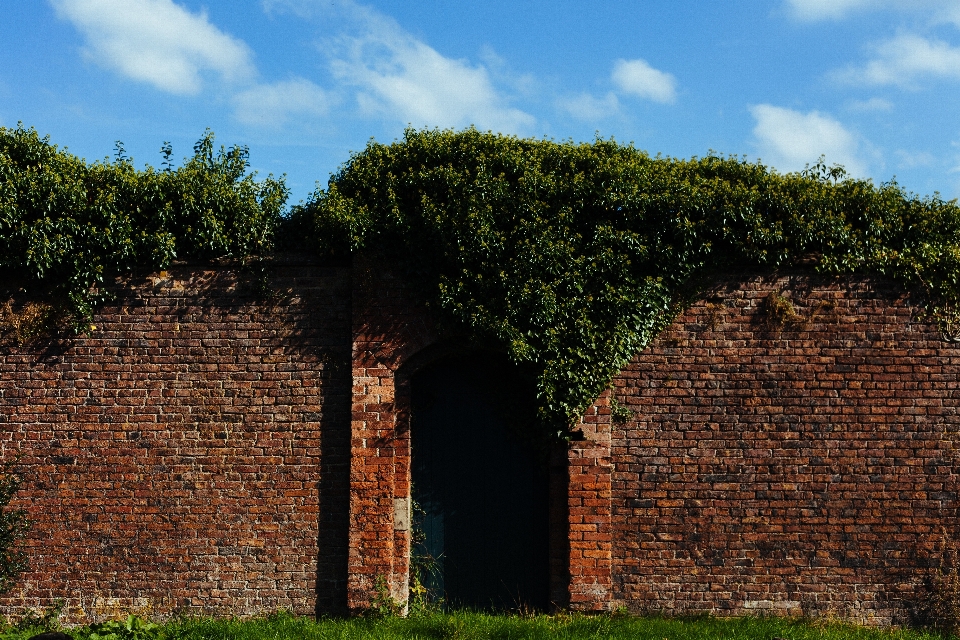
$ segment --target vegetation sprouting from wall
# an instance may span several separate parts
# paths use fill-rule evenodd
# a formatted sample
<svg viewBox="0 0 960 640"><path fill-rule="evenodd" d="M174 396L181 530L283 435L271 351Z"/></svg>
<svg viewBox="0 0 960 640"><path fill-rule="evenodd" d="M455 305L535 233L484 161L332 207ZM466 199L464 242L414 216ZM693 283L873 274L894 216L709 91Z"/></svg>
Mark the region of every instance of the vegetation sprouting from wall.
<svg viewBox="0 0 960 640"><path fill-rule="evenodd" d="M804 262L824 274L874 273L891 277L928 299L932 311L949 314L958 300L960 268L960 207L937 196L922 198L907 193L895 183L879 185L847 177L841 168L818 164L801 173L783 175L745 159L712 155L688 160L656 157L610 140L580 143L522 139L470 130L460 131L408 130L403 140L387 145L373 143L352 157L306 205L294 209L291 226L309 230L320 253L367 251L381 255L419 282L436 305L479 337L501 341L515 361L529 364L538 371L540 415L546 425L570 425L610 383L613 377L671 321L705 277L722 270L745 266L773 269Z"/></svg>
<svg viewBox="0 0 960 640"><path fill-rule="evenodd" d="M282 180L269 177L259 182L248 171L248 149L241 147L214 149L214 135L208 131L194 147L194 155L178 168L172 167L170 145L163 147L163 167L137 170L118 142L116 159L89 163L52 144L33 130L19 126L15 129L0 128L0 274L7 282L18 281L32 289L62 300L75 321L84 320L101 297L104 280L134 269L160 270L176 259L240 258L269 252L288 192Z"/></svg>
<svg viewBox="0 0 960 640"><path fill-rule="evenodd" d="M287 190L281 178L258 181L249 172L245 147L216 150L209 131L196 145L194 156L174 169L166 146L164 167L137 170L119 147L116 160L86 163L22 127L0 130L0 277L64 298L75 319L88 317L108 278L135 269L161 269L175 259L244 258L268 253L273 246L307 245L322 255L346 256L361 250L388 260L421 287L447 320L468 328L479 339L500 341L513 359L537 371L541 422L562 432L609 385L612 378L663 329L712 273L739 267L774 269L803 263L823 274L871 273L891 277L926 299L930 312L951 320L960 298L960 209L955 202L905 193L901 186L848 178L841 168L817 164L802 173L782 174L737 157L710 156L685 160L657 157L610 140L581 143L525 139L476 131L407 130L404 139L388 145L373 143L355 155L307 202L282 215Z"/></svg>

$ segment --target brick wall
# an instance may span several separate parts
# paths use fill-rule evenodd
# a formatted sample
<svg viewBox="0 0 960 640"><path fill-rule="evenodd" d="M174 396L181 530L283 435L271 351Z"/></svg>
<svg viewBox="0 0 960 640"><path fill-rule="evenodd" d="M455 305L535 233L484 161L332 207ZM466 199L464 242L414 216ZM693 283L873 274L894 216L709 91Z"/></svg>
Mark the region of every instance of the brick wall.
<svg viewBox="0 0 960 640"><path fill-rule="evenodd" d="M410 385L401 372L414 356L427 353L439 340L435 317L419 297L396 276L376 261L356 259L354 263L351 366L353 374L351 415L349 568L347 606L350 612L359 613L368 608L375 597L386 595L403 604L408 598L410 535L410 440L409 427Z"/></svg>
<svg viewBox="0 0 960 640"><path fill-rule="evenodd" d="M289 607L298 613L358 611L369 605L380 579L394 599L405 600L409 542L409 375L463 342L438 333L434 316L401 281L373 262L358 261L351 269L289 263L270 267L268 290L231 271L184 267L116 288L117 300L97 314L95 332L57 345L0 348L0 441L5 460L19 453L25 481L18 500L35 522L27 545L33 570L0 604L0 613L14 613L64 597L71 620L98 619L127 609L153 616L182 611L244 615ZM897 621L947 532L956 532L960 348L944 339L900 290L865 279L825 280L747 276L720 285L689 310L615 380L613 398L634 412L625 423L614 422L608 393L587 410L574 440L551 457L551 595L556 603L585 611L624 606L639 610L829 614L875 622Z"/></svg>
<svg viewBox="0 0 960 640"><path fill-rule="evenodd" d="M21 584L3 600L3 612L14 613L64 598L70 620L94 620L127 609L154 616L178 611L245 614L288 608L300 613L343 610L346 590L350 385L350 270L289 264L269 269L269 289L257 291L256 280L227 270L176 269L116 288L117 300L100 311L93 320L97 330L61 345L0 349L0 421L4 460L19 454L24 483L18 497L33 523L27 546L31 567Z"/></svg>
<svg viewBox="0 0 960 640"><path fill-rule="evenodd" d="M944 340L935 326L917 317L918 309L897 289L861 278L834 282L799 277L749 278L728 282L697 303L615 380L615 396L636 414L624 425L614 425L612 444L612 512L614 599L632 608L679 612L827 614L880 623L902 620L908 601L946 530L956 532L958 476L957 436L960 429L960 347ZM770 292L778 293L795 308L771 309Z"/></svg>

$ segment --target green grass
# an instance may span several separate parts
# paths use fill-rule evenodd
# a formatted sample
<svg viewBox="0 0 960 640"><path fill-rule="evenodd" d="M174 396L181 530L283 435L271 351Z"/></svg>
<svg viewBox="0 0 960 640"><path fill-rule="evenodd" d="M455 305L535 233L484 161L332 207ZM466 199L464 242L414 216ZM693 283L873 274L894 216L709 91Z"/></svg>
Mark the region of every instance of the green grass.
<svg viewBox="0 0 960 640"><path fill-rule="evenodd" d="M273 640L295 639L338 640L511 640L518 639L687 640L771 640L776 637L794 640L943 640L940 635L909 629L877 629L839 623L768 617L717 618L709 617L684 618L646 617L607 615L510 616L460 612L456 613L420 615L408 618L315 620L283 614L248 620L200 618L179 619L163 624L150 633L115 637L108 640ZM40 629L9 630L1 636L3 640L24 640ZM76 639L91 638L86 629L71 629Z"/></svg>

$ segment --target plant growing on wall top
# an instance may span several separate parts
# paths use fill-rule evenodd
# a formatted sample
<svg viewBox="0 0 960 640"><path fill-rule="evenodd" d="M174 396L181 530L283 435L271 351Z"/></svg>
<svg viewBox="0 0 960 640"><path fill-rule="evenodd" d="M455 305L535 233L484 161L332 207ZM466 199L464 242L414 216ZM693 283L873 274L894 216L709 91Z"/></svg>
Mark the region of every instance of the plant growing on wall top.
<svg viewBox="0 0 960 640"><path fill-rule="evenodd" d="M136 170L119 146L116 160L85 163L27 128L0 129L0 282L22 281L27 288L64 301L79 325L102 296L102 282L133 269L160 270L175 259L244 258L263 254L276 246L311 246L321 254L346 256L356 251L374 252L399 267L450 320L467 327L478 339L500 341L513 359L537 371L541 422L564 430L610 383L613 377L664 328L711 274L734 267L773 268L803 263L823 274L870 273L891 277L927 298L930 311L946 316L960 307L960 210L954 201L910 195L894 183L875 185L819 163L802 173L783 175L740 158L714 156L684 160L656 157L610 140L580 143L522 139L476 131L407 131L403 140L387 145L373 143L352 158L305 204L280 217L288 193L282 179L257 180L248 173L248 151L242 147L216 149L208 131L181 168L171 166L169 145L163 146L164 168ZM33 334L32 323L7 322L25 343Z"/></svg>
<svg viewBox="0 0 960 640"><path fill-rule="evenodd" d="M881 273L925 294L937 309L957 303L960 271L960 211L955 202L912 196L894 183L879 185L846 177L842 169L818 164L801 173L783 175L740 158L714 156L684 160L656 157L610 140L580 143L522 139L470 130L460 131L408 130L403 140L387 145L372 142L353 157L304 205L293 209L290 227L309 230L319 253L373 252L400 266L450 318L467 326L477 338L500 340L515 361L533 364L538 372L540 415L546 425L571 425L615 375L668 324L706 275L737 266L773 268L814 260L818 273Z"/></svg>
<svg viewBox="0 0 960 640"><path fill-rule="evenodd" d="M32 290L54 295L63 302L78 322L88 316L102 295L101 284L108 278L137 268L160 270L176 259L240 258L269 252L288 192L282 178L258 181L248 171L248 151L244 146L215 150L213 134L209 131L195 144L194 155L178 168L172 168L169 145L164 145L165 169L136 169L118 142L116 160L87 163L20 125L15 129L0 128L0 276L8 282L18 280Z"/></svg>

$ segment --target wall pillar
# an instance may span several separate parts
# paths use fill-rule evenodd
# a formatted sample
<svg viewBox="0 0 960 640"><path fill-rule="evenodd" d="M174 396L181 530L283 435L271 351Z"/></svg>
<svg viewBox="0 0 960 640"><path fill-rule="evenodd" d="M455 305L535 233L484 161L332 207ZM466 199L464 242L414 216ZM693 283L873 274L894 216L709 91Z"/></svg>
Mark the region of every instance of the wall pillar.
<svg viewBox="0 0 960 640"><path fill-rule="evenodd" d="M403 606L408 600L410 530L409 385L396 379L396 371L409 357L435 341L435 321L423 304L408 292L399 280L373 262L357 257L354 262L352 320L352 392L349 539L347 606L353 614L365 611L378 596L388 596Z"/></svg>
<svg viewBox="0 0 960 640"><path fill-rule="evenodd" d="M584 611L605 611L611 609L612 595L612 532L611 523L612 503L611 419L608 390L586 411L575 431L579 436L570 442L567 452L568 473L569 579L568 593L570 609Z"/></svg>
<svg viewBox="0 0 960 640"><path fill-rule="evenodd" d="M386 589L386 594L400 602L406 602L406 559L409 555L406 531L396 516L397 499L410 494L405 482L397 482L397 458L406 449L396 434L393 406L394 386L393 372L372 357L362 336L355 336L353 364L353 393L351 437L350 500L348 579L348 609L357 612L367 608L380 589Z"/></svg>

